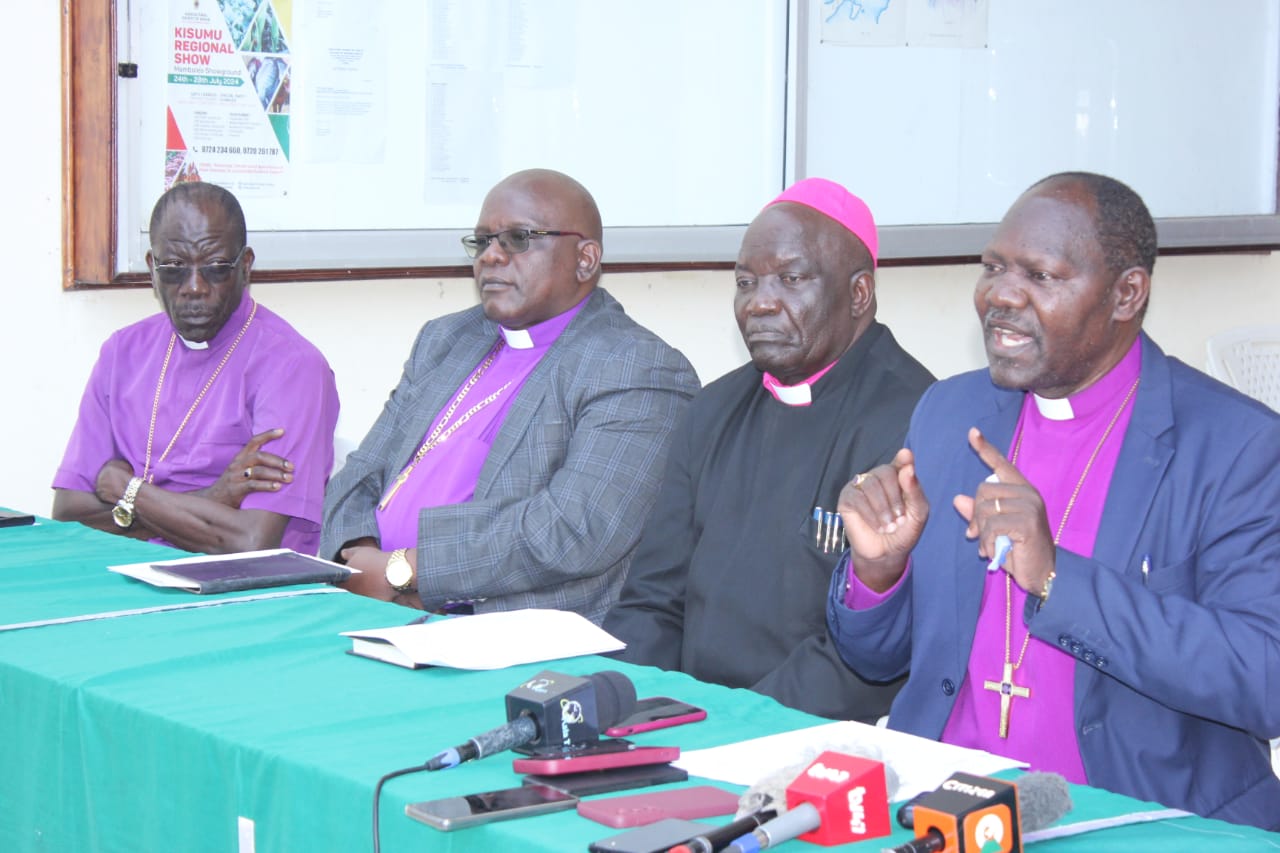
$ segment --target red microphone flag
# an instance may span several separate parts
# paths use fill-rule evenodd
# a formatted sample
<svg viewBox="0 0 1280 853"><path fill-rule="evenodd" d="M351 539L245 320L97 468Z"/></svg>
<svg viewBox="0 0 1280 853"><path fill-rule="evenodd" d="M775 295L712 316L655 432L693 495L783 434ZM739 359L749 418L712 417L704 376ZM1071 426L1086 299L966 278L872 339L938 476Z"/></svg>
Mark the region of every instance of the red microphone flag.
<svg viewBox="0 0 1280 853"><path fill-rule="evenodd" d="M829 751L818 756L786 789L787 808L794 808L801 803L809 802L819 810L821 822L818 828L799 836L801 840L830 846L890 835L890 818L884 764L871 759Z"/></svg>

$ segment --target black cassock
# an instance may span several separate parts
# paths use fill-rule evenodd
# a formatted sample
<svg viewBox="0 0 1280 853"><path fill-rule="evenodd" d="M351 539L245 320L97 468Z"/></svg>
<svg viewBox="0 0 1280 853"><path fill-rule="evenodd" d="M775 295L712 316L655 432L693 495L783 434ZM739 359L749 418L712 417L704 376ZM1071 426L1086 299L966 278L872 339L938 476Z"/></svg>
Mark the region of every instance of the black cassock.
<svg viewBox="0 0 1280 853"><path fill-rule="evenodd" d="M858 473L890 460L902 445L912 410L934 377L900 347L887 327L877 323L813 387L812 405L799 407L779 403L763 386L761 372L749 363L704 388L673 434L667 470L619 599L603 626L628 644L621 659L686 672L701 680L757 690L795 708L826 717L870 721L886 713L900 682L877 686L862 681L841 662L826 632L825 605L830 576L843 548L842 539L829 553L817 539L813 508L835 511L840 490Z"/></svg>

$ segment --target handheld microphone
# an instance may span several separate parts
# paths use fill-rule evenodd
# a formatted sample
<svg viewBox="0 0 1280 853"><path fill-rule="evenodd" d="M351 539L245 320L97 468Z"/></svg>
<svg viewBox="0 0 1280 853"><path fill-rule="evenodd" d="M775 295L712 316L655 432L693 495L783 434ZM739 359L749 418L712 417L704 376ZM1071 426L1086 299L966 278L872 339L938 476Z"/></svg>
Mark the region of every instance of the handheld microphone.
<svg viewBox="0 0 1280 853"><path fill-rule="evenodd" d="M788 785L785 794L789 811L735 841L737 853L754 853L794 838L829 846L884 836L890 833L885 766L880 762L866 758L829 751L822 753ZM736 850L731 844L726 850Z"/></svg>
<svg viewBox="0 0 1280 853"><path fill-rule="evenodd" d="M910 842L894 848L885 848L890 853L978 853L989 849L1006 853L1023 850L1022 833L1038 830L1061 818L1072 806L1066 781L1061 775L1052 773L1028 773L1014 784L987 777L955 772L938 790L924 795L915 801L911 817L917 837Z"/></svg>
<svg viewBox="0 0 1280 853"><path fill-rule="evenodd" d="M544 670L506 695L507 723L470 739L465 743L434 755L425 766L430 771L444 769L510 749L532 750L545 747L568 749L599 741L600 732L620 721L633 711L636 700L634 685L622 673L607 671L580 677Z"/></svg>
<svg viewBox="0 0 1280 853"><path fill-rule="evenodd" d="M1067 781L1061 774L1036 771L1023 774L1015 782L1022 828L1025 834L1037 832L1060 818L1072 807ZM897 823L908 830L914 828L914 808L917 803L932 792L924 791L910 799L900 807L897 813Z"/></svg>
<svg viewBox="0 0 1280 853"><path fill-rule="evenodd" d="M890 824L885 767L880 761L829 751L823 753L787 787L786 796L788 807L793 810L801 803L811 803L819 813L821 825L801 836L802 840L829 846L884 836L890 834Z"/></svg>
<svg viewBox="0 0 1280 853"><path fill-rule="evenodd" d="M761 825L752 831L738 838L724 849L724 853L756 853L801 836L820 827L822 821L818 809L811 802L803 802L779 816Z"/></svg>
<svg viewBox="0 0 1280 853"><path fill-rule="evenodd" d="M798 752L799 759L758 778L740 798L739 813L746 813L772 807L781 812L785 811L787 803L786 789L821 753L829 751L871 760L883 764L887 797L891 801L899 789L899 777L891 762L873 744L834 740L822 744L806 747Z"/></svg>
<svg viewBox="0 0 1280 853"><path fill-rule="evenodd" d="M707 832L669 849L668 853L715 853L724 849L726 845L776 817L778 812L770 807L739 818L719 828Z"/></svg>

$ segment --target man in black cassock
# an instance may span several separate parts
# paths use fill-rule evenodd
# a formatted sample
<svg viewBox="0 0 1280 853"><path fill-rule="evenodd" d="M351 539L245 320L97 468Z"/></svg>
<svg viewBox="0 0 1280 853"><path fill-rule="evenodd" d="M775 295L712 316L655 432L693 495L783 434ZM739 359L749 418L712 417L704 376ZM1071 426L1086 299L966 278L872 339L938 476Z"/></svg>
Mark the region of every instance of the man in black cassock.
<svg viewBox="0 0 1280 853"><path fill-rule="evenodd" d="M606 617L603 627L628 644L621 659L685 672L706 681L753 689L793 707L826 717L872 721L886 713L901 682L869 685L845 667L829 640L825 624L825 600L831 571L845 545L836 506L842 486L855 474L890 460L902 443L915 403L934 377L898 345L888 328L877 322L874 273L879 240L867 205L836 183L812 177L794 185L764 208L747 230L736 265L735 314L752 361L711 384L698 395L674 432L665 476L617 604Z"/></svg>

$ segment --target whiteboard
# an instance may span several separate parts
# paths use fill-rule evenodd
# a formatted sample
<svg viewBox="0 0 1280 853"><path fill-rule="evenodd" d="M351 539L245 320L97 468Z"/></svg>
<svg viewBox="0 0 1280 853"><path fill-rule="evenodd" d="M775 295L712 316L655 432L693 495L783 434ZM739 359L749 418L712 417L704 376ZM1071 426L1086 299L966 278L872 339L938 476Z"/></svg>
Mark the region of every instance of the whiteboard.
<svg viewBox="0 0 1280 853"><path fill-rule="evenodd" d="M531 166L558 167L591 189L603 210L606 262L725 262L734 259L746 223L784 184L807 175L835 179L867 199L882 227L881 255L884 259L975 256L1012 200L1033 181L1056 171L1083 169L1114 175L1137 189L1156 215L1162 249L1280 245L1277 187L1277 111L1280 104L1280 3L1270 0L736 0L382 0L116 0L120 59L138 62L138 78L118 80L118 273L144 270L147 219L172 160L166 137L166 109L180 99L171 81L175 20L197 8L212 20L233 7L260 23L269 9L287 40L289 90L287 166L262 183L229 184L244 204L260 269L392 270L466 264L457 241L474 223L484 192L505 174ZM961 38L949 42L920 20L969 20ZM896 43L875 28L913 21ZM268 57L241 50L247 86L253 62ZM840 28L853 13L859 15L854 39Z"/></svg>
<svg viewBox="0 0 1280 853"><path fill-rule="evenodd" d="M243 80L225 88L251 93L260 63L276 61L289 82L282 155L264 161L260 174L242 166L219 171L217 152L183 151L200 177L227 185L242 202L262 267L419 266L466 263L457 238L474 224L484 193L507 173L534 166L564 170L592 191L609 228L605 257L612 261L674 252L686 256L704 240L668 239L670 230L702 226L734 247L741 227L783 186L788 5L782 0L432 0L132 0L128 39L140 74L121 83L121 187L130 213L122 233L122 265L142 270L149 210L165 187L165 165L174 161L168 115L178 115L178 136L192 138L222 113L267 126L264 116L208 99L192 107L187 82L199 68L185 63L189 48L229 46ZM265 19L283 35L266 53L260 41L245 49L250 28ZM253 150L273 143L269 131L241 134Z"/></svg>
<svg viewBox="0 0 1280 853"><path fill-rule="evenodd" d="M1157 218L1269 215L1276 213L1279 5L1273 0L981 0L893 0L850 4L830 23L834 4L813 0L805 25L806 117L801 143L804 173L836 179L864 197L883 226L997 222L1016 196L1038 179L1058 171L1084 170L1113 175L1134 187ZM854 8L884 7L879 23L894 27L896 14L986 13L985 37L980 48L841 44L841 30ZM875 28L868 15L858 16L863 30Z"/></svg>

